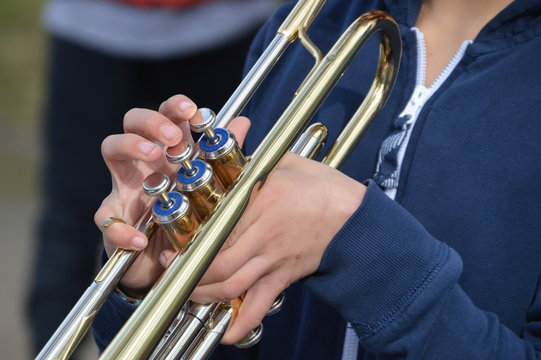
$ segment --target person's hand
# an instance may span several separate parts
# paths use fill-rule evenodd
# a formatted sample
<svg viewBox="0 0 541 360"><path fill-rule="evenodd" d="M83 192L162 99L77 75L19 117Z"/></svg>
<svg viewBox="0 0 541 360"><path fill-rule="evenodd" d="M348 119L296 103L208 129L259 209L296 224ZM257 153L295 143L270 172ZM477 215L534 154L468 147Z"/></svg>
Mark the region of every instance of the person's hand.
<svg viewBox="0 0 541 360"><path fill-rule="evenodd" d="M241 218L235 229L191 296L192 300L204 303L233 299L244 294L244 300L234 321L222 339L222 343L231 344L237 342L260 323L276 297L292 283L315 272L318 268L324 252L331 240L359 206L366 190L365 186L336 170L317 162L288 153L279 164ZM168 263L173 260L174 251L165 251Z"/></svg>
<svg viewBox="0 0 541 360"><path fill-rule="evenodd" d="M132 250L144 250L120 282L129 295L139 296L152 286L164 269L165 257L160 263L160 256L164 249L172 249L162 231L158 230L150 241L140 232L133 227L153 199L149 199L142 191L143 180L151 173L158 172L171 176L178 166L169 164L165 157L163 147L172 147L183 141L193 142L188 121L196 115L197 108L193 102L184 95L176 95L161 104L159 111L144 109L131 109L124 117L124 134L112 135L103 140L102 153L112 177L112 192L103 202L95 215L95 222L103 233L106 252L110 256L116 247ZM233 120L229 128L234 132L239 142L243 140L249 126L248 119L241 117ZM107 227L101 226L108 217L122 218L127 223L116 222ZM156 143L162 143L162 147Z"/></svg>

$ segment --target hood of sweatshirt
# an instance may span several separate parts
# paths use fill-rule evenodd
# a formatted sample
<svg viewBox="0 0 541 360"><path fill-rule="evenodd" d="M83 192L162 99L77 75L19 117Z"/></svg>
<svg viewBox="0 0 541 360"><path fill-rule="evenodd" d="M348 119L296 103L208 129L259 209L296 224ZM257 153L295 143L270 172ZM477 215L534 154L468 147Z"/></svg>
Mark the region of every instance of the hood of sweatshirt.
<svg viewBox="0 0 541 360"><path fill-rule="evenodd" d="M471 55L479 55L526 41L541 34L541 2L534 0L515 0L486 24L475 39L473 45L469 51ZM387 9L399 23L408 27L413 27L419 14L422 0L383 0L388 9Z"/></svg>

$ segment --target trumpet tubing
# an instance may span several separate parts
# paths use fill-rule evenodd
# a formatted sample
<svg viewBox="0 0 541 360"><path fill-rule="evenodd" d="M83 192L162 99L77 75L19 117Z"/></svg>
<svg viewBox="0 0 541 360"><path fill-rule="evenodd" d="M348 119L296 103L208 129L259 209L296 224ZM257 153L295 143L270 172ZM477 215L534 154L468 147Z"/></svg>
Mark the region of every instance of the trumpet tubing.
<svg viewBox="0 0 541 360"><path fill-rule="evenodd" d="M188 298L234 228L249 203L256 195L288 149L306 157L312 157L321 149L327 129L321 124L310 126L305 134L300 135L310 120L366 41L375 34L380 34L379 61L374 80L367 95L322 162L334 168L341 166L386 101L396 78L401 54L401 45L398 27L390 16L380 11L366 13L353 22L338 40L326 56L322 58L319 51L306 36L306 30L324 4L325 0L300 0L278 30L275 37L215 119L207 110L202 111L200 121L191 130L204 133L195 152L190 149L169 149L167 159L183 166L175 178L156 178L145 184L145 193L160 197L143 216L136 226L150 237L155 230L155 222L161 226L180 255L176 257L127 322L102 354L100 359L172 359L176 358L205 359L219 341L235 313L240 299L205 305L188 302ZM289 44L298 38L316 59L316 64L295 95L291 103L255 151L249 161L240 151L232 134L223 129L233 117L238 115ZM137 256L137 252L118 249L40 354L37 359L67 359L88 328L90 322L116 284ZM242 345L249 345L260 337L262 328L254 330ZM277 299L268 314L277 311L284 301L282 297ZM211 165L195 159L199 156ZM182 204L193 204L185 208Z"/></svg>

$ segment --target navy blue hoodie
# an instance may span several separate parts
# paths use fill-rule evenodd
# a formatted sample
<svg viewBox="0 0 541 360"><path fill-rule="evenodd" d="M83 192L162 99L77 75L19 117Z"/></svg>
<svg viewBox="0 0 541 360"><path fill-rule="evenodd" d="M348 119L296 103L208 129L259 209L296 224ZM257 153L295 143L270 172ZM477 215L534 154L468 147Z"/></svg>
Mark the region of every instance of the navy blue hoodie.
<svg viewBox="0 0 541 360"><path fill-rule="evenodd" d="M415 124L402 165L396 201L390 200L371 180L363 203L328 246L317 273L288 288L286 306L280 313L264 320L265 336L258 346L248 350L220 347L214 359L340 359L346 321L352 324L360 339L359 359L541 359L541 291L538 285L541 271L541 141L541 3L531 0L516 0L484 27L451 74L425 105ZM403 57L396 85L386 106L342 170L360 182L369 179L374 173L382 140L392 131L392 124L410 97L414 87L417 63L416 37L412 29L420 9L420 1L370 1L330 0L312 26L309 35L326 52L342 31L363 12L376 8L390 12L400 25L403 41ZM285 55L246 111L254 124L245 148L251 153L279 115L313 63L300 45L294 45ZM377 43L375 39L362 51L314 119L329 125L331 139L335 137L366 92L371 81L377 58ZM109 341L131 309L113 295L95 322L96 337L101 347ZM254 43L248 64L255 61L292 5L287 3L265 26Z"/></svg>

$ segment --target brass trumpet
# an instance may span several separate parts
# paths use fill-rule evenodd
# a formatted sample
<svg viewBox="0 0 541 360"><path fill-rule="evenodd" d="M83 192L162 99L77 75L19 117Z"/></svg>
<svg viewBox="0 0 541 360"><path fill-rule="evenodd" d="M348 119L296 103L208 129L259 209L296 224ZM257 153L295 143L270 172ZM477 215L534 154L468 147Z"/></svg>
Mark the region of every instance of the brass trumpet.
<svg viewBox="0 0 541 360"><path fill-rule="evenodd" d="M380 34L380 58L375 78L367 95L322 162L334 168L341 166L386 101L391 90L398 70L401 52L400 34L397 25L390 16L380 11L369 12L361 16L351 24L324 58L306 35L306 30L324 4L325 0L300 0L285 20L272 41L229 100L216 117L215 125L220 128L225 127L229 121L240 113L263 80L289 45L298 38L316 60L316 64L295 95L294 99L234 180L232 185L212 210L210 215L188 240L189 246L182 249L182 256L177 257L104 352L99 359L147 359L152 353L162 337L187 302L191 293L233 229L247 206L250 198L254 197L283 155L296 143L302 149L302 143L311 142L307 136L299 137L309 121L366 41L376 33ZM137 256L137 252L117 249L70 313L40 353L36 359L68 359L88 329L95 315ZM150 238L156 228L149 208L135 226ZM219 333L208 348L214 347L220 338ZM316 141L315 148L321 147ZM171 181L170 190L175 186Z"/></svg>

